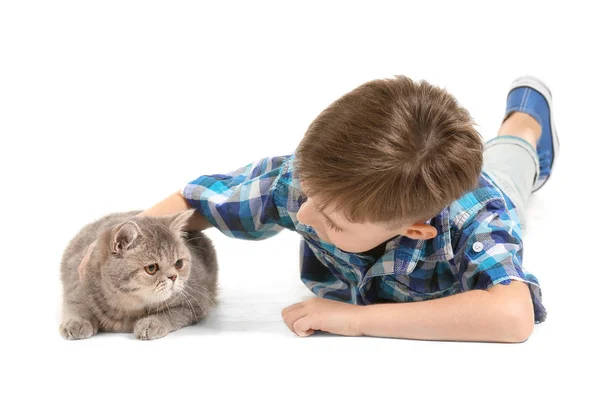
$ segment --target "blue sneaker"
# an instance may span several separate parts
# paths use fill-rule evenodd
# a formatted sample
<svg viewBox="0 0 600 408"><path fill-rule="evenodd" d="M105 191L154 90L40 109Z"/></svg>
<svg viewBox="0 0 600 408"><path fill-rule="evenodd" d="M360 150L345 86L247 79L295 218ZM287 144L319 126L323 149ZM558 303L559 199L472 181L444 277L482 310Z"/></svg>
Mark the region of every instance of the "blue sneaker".
<svg viewBox="0 0 600 408"><path fill-rule="evenodd" d="M537 149L540 165L540 172L537 181L533 187L533 192L539 190L548 180L559 151L559 142L554 119L552 112L552 97L549 88L540 80L532 76L524 76L516 79L512 84L507 97L507 106L504 120L513 112L521 112L529 114L540 124L542 131L540 139L538 140Z"/></svg>

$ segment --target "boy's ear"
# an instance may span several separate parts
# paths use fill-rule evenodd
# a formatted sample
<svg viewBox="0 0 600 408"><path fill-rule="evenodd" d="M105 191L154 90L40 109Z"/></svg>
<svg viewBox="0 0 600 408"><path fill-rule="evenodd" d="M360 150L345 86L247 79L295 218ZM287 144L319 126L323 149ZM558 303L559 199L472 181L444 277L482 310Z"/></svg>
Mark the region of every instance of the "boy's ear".
<svg viewBox="0 0 600 408"><path fill-rule="evenodd" d="M421 223L416 223L406 228L406 231L402 234L412 239L419 240L426 240L431 239L437 236L437 229L429 224Z"/></svg>
<svg viewBox="0 0 600 408"><path fill-rule="evenodd" d="M110 248L112 253L116 255L122 255L122 253L135 247L136 240L141 233L139 226L133 221L128 221L118 225L114 228Z"/></svg>
<svg viewBox="0 0 600 408"><path fill-rule="evenodd" d="M180 212L171 218L170 223L170 229L176 233L177 235L181 235L184 231L184 229L187 225L192 215L193 215L196 209L192 208L187 210Z"/></svg>

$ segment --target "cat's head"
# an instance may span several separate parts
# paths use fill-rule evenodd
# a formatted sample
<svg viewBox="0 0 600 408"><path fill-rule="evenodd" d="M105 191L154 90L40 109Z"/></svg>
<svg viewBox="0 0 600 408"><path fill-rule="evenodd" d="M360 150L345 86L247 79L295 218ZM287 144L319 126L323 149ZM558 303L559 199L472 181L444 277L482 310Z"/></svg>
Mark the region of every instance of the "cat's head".
<svg viewBox="0 0 600 408"><path fill-rule="evenodd" d="M137 300L145 305L159 304L184 291L186 283L190 275L191 255L185 243L185 227L194 210L190 209L170 217L137 217L133 220L121 223L104 232L99 239L99 271L101 278L107 281L111 288L117 291L117 295Z"/></svg>

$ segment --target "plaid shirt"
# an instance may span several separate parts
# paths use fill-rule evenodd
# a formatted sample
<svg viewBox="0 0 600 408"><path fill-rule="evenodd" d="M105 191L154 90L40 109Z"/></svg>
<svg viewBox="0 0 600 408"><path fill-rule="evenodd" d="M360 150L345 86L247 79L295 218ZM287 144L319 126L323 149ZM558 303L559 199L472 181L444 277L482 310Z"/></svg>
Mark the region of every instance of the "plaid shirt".
<svg viewBox="0 0 600 408"><path fill-rule="evenodd" d="M512 279L528 283L533 303L536 323L544 321L547 314L541 300L541 291L537 279L523 270L522 263L523 246L520 226L515 207L485 172L481 174L478 187L452 203L427 223L437 228L438 236L429 240L416 240L401 236L394 237L373 250L361 253L350 253L320 239L313 228L297 221L296 215L301 205L306 199L294 174L294 155L264 158L230 173L201 176L184 187L182 193L186 200L214 226L228 236L241 239L258 240L270 238L285 228L301 234L300 263L301 279L310 290L320 297L364 305L386 302L403 302L429 300L473 289L487 289L497 284L509 284Z"/></svg>

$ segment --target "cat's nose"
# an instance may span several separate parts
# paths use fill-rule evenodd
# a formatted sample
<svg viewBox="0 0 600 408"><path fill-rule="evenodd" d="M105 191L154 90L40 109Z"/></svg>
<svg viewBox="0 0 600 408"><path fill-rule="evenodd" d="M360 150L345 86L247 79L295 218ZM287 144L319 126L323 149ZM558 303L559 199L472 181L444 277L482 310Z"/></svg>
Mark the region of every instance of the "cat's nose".
<svg viewBox="0 0 600 408"><path fill-rule="evenodd" d="M168 276L168 279L172 280L174 283L177 278L177 275L175 274L176 275L172 275Z"/></svg>

